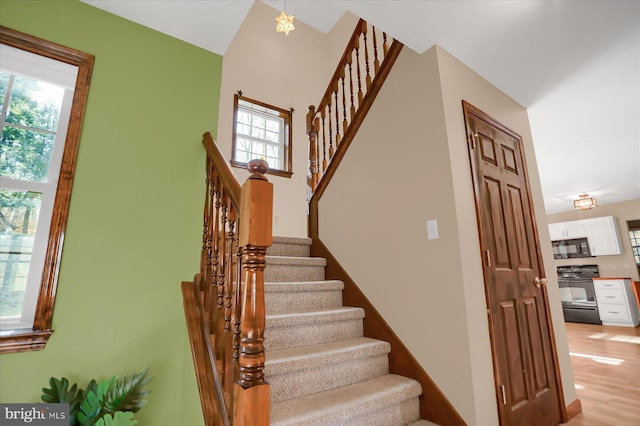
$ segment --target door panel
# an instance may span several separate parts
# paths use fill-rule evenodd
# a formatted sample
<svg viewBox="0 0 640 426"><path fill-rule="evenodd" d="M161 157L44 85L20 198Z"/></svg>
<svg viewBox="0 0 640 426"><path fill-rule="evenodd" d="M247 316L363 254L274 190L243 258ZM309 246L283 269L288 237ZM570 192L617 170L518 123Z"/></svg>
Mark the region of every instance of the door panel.
<svg viewBox="0 0 640 426"><path fill-rule="evenodd" d="M544 276L527 180L526 169L519 136L467 103L463 103L469 142L469 151L473 180L487 299L500 423L504 425L524 425L549 426L559 424L561 417L561 397L555 375L555 365L549 319L547 315L547 303L543 289L536 286L535 278Z"/></svg>

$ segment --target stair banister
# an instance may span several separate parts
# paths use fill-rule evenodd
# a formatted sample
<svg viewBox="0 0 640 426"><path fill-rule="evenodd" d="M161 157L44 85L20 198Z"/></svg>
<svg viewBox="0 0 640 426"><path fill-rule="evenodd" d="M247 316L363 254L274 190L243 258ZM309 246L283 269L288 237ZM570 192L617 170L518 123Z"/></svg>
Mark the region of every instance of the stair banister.
<svg viewBox="0 0 640 426"><path fill-rule="evenodd" d="M382 53L379 52L377 30L361 18L357 24L318 106L310 105L307 117L307 133L309 137L309 186L314 197L319 198L338 165L365 117L404 44L395 39L389 48L386 33L382 33L383 37ZM370 45L373 49L373 67L370 63ZM358 83L354 84L353 66ZM373 34L372 40L368 38L368 34ZM362 75L364 71L364 84Z"/></svg>
<svg viewBox="0 0 640 426"><path fill-rule="evenodd" d="M207 153L205 203L203 218L203 231L200 270L191 282L182 282L182 289L185 313L204 418L206 425L269 425L269 386L264 379L264 338L265 318L264 295L264 273L266 248L271 245L273 193L272 184L263 176L269 166L262 160L252 160L248 165L252 174L241 188L226 160L208 132L203 134L203 144Z"/></svg>

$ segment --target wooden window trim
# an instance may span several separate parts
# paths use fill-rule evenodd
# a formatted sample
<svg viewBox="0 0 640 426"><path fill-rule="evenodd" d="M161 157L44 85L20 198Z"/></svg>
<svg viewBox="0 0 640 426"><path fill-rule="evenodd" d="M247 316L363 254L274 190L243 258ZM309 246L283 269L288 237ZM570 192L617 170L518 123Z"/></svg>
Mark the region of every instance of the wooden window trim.
<svg viewBox="0 0 640 426"><path fill-rule="evenodd" d="M230 164L234 167L247 169L248 163L238 161L234 159L236 150L236 139L237 135L236 130L238 103L240 99L278 112L288 125L285 126L285 136L287 139L285 142L285 153L284 158L286 161L286 165L285 169L275 169L269 168L266 173L273 175L290 178L293 174L292 169L292 111L284 109L256 100L238 94L234 94L232 138L232 150Z"/></svg>
<svg viewBox="0 0 640 426"><path fill-rule="evenodd" d="M61 259L79 143L86 106L91 76L95 57L89 54L1 26L0 27L0 43L76 66L78 70L66 139L53 210L45 260L33 326L30 330L14 330L7 334L0 336L0 353L5 353L42 350L53 332L51 328Z"/></svg>

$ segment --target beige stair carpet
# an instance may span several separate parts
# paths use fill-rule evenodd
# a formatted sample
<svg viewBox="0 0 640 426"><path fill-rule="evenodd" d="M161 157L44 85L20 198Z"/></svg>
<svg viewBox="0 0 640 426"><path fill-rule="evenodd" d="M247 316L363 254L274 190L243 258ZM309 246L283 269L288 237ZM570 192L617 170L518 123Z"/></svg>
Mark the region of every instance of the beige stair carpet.
<svg viewBox="0 0 640 426"><path fill-rule="evenodd" d="M275 237L273 245L267 250L267 267L265 271L265 300L267 312L265 335L266 360L265 375L271 390L271 425L362 425L370 426L415 425L419 426L433 424L419 419L419 397L422 391L419 383L404 377L389 374L388 355L390 348L388 343L363 337L363 324L364 312L361 308L344 307L342 303L343 282L324 279L325 259L309 257L310 239Z"/></svg>

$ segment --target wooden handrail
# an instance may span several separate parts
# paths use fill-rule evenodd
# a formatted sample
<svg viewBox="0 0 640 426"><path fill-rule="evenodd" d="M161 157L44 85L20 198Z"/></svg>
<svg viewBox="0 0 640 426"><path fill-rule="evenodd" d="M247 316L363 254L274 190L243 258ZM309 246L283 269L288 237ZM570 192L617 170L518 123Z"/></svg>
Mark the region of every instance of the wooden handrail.
<svg viewBox="0 0 640 426"><path fill-rule="evenodd" d="M353 139L404 45L395 39L389 48L386 32L382 34L382 52L378 49L379 31L360 18L339 63L317 108L311 105L307 114L307 133L309 137L309 183L313 197L319 199ZM373 67L370 66L370 50L373 50ZM354 79L354 66L357 83Z"/></svg>
<svg viewBox="0 0 640 426"><path fill-rule="evenodd" d="M224 185L228 193L234 208L239 209L240 203L241 186L233 173L231 168L216 144L209 131L203 134L203 144L207 153L207 157L210 158L213 163L213 167L217 170L220 175L222 184Z"/></svg>
<svg viewBox="0 0 640 426"><path fill-rule="evenodd" d="M182 284L184 306L205 423L209 425L269 425L269 386L264 379L264 330L265 326L264 275L266 248L271 245L272 234L273 186L264 176L269 166L262 160L251 160L248 167L252 173L242 188L209 132L203 134L203 142L206 152L206 181L202 245L200 268L192 283L187 282Z"/></svg>

